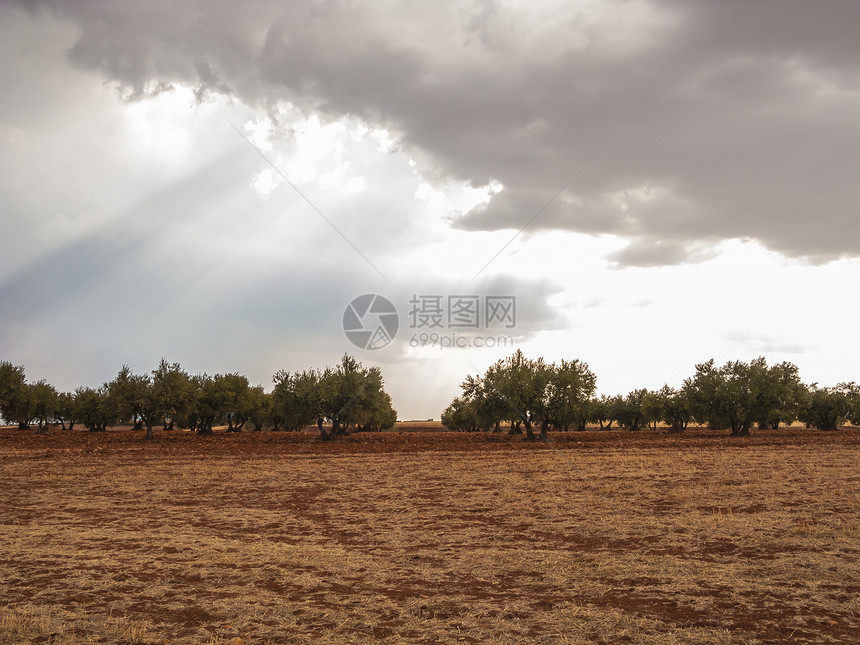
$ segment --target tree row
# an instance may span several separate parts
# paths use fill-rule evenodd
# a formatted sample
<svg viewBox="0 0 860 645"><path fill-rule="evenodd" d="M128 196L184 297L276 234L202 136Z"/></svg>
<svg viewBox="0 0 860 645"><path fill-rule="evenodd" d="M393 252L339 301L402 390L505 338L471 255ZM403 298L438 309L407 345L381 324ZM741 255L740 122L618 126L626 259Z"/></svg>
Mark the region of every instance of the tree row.
<svg viewBox="0 0 860 645"><path fill-rule="evenodd" d="M157 368L149 373L136 374L124 365L114 379L97 388L79 387L73 392L60 392L43 380L28 384L23 367L0 361L0 415L23 430L35 425L44 432L52 424L71 429L77 424L91 431L100 431L117 424L132 424L137 429L146 429L146 438L152 438L155 426L167 431L177 428L189 429L200 434L211 434L215 426L226 426L228 432L238 432L247 426L257 430L296 430L316 424L322 440L331 440L350 431L388 429L396 423L396 415L378 367L365 368L352 357L345 354L337 366L292 373L282 370L273 376L273 390L267 394L261 386L252 386L246 377L237 373L190 375L177 364L162 360Z"/></svg>
<svg viewBox="0 0 860 645"><path fill-rule="evenodd" d="M834 387L802 384L796 366L786 361L769 367L763 357L748 362L731 361L717 367L713 359L695 366L695 373L677 389L665 385L659 390L636 389L625 396L595 396L597 379L586 363L576 360L547 364L542 358L529 359L519 349L513 355L494 364L481 376L468 376L461 386L462 392L442 413L442 423L449 429L465 431L501 431L504 423L512 434L524 434L527 440L545 437L548 430L584 430L589 422L607 430L613 423L630 430L656 427L662 423L669 427L669 432L682 432L691 422L717 429L730 429L734 436L748 436L752 427L773 428L798 421L823 430L833 430L847 421L860 426L860 387L853 383L842 383Z"/></svg>

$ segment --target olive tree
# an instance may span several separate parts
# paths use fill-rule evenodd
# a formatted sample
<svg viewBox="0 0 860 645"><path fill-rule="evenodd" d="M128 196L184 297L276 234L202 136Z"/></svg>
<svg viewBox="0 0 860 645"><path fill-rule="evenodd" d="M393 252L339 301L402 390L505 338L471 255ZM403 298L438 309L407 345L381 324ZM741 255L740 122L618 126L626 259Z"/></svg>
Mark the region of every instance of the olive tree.
<svg viewBox="0 0 860 645"><path fill-rule="evenodd" d="M571 425L583 428L590 415L590 400L596 385L596 380L586 364L577 360L563 360L558 364L547 364L542 358L532 359L526 358L520 349L514 354L491 365L481 377L467 376L462 385L462 395L456 398L443 414L443 421L448 428L475 430L492 428L498 431L501 420L507 420L511 423L509 434L518 434L524 427L527 441L545 437L549 428L567 428ZM535 425L539 427L540 435L535 434Z"/></svg>
<svg viewBox="0 0 860 645"><path fill-rule="evenodd" d="M43 380L37 382L26 386L28 390L28 396L31 406L31 420L38 422L38 431L43 432L47 431L50 423L55 417L58 408L59 400L59 395L55 388Z"/></svg>
<svg viewBox="0 0 860 645"><path fill-rule="evenodd" d="M64 392L58 394L55 416L55 420L60 423L63 430L73 430L76 421L74 413L75 397L74 393Z"/></svg>
<svg viewBox="0 0 860 645"><path fill-rule="evenodd" d="M592 415L592 397L596 388L596 377L585 362L575 359L569 361L562 359L558 365L552 363L550 370L547 394L548 417L552 426L557 429L567 430L571 424L578 430L584 430Z"/></svg>
<svg viewBox="0 0 860 645"><path fill-rule="evenodd" d="M852 398L854 394L855 387L853 383L841 383L834 387L818 387L816 383L809 386L808 391L809 395L806 399L802 408L799 413L799 418L809 427L814 427L823 430L836 430L840 424L844 423L852 413Z"/></svg>
<svg viewBox="0 0 860 645"><path fill-rule="evenodd" d="M98 389L87 387L80 387L76 389L72 409L72 419L79 423L91 432L100 431L105 431L108 426L116 421L116 407L110 398L106 385Z"/></svg>
<svg viewBox="0 0 860 645"><path fill-rule="evenodd" d="M769 368L763 356L746 363L741 361L731 361L720 367L716 367L713 359L696 366L696 374L685 381L685 385L691 393L695 416L701 421L711 421L722 418L726 419L731 427L731 436L748 436L753 423L762 419L772 419L779 416L793 404L793 400L798 396L800 382L797 367L790 363L782 363Z"/></svg>
<svg viewBox="0 0 860 645"><path fill-rule="evenodd" d="M194 403L195 389L190 376L178 363L170 364L163 358L157 367L152 373L152 382L153 392L160 414L160 422L165 431L174 429L178 421L183 420L187 417Z"/></svg>
<svg viewBox="0 0 860 645"><path fill-rule="evenodd" d="M319 386L319 373L315 370L309 370L301 372L291 373L285 370L280 370L273 377L274 388L271 394L271 407L269 413L273 430L297 431L316 422L320 415L318 390Z"/></svg>
<svg viewBox="0 0 860 645"><path fill-rule="evenodd" d="M365 430L375 427L382 429L392 427L396 421L396 413L391 404L391 399L384 390L384 380L378 367L365 368L355 358L345 354L337 366L326 368L319 377L318 389L319 397L319 413L317 422L321 440L333 441L339 436L353 430ZM329 429L326 429L324 421L328 421Z"/></svg>
<svg viewBox="0 0 860 645"><path fill-rule="evenodd" d="M643 406L649 391L643 388L631 391L624 397L619 397L614 400L612 413L614 418L620 426L632 431L636 431L640 430L645 421Z"/></svg>
<svg viewBox="0 0 860 645"><path fill-rule="evenodd" d="M24 366L16 366L7 361L1 361L0 366L0 414L7 422L16 424L21 429L27 428L32 418L31 411L31 403L29 399L29 392L26 386Z"/></svg>
<svg viewBox="0 0 860 645"><path fill-rule="evenodd" d="M441 418L442 425L451 430L471 432L477 431L481 429L476 411L476 405L475 400L465 396L456 397L442 413Z"/></svg>
<svg viewBox="0 0 860 645"><path fill-rule="evenodd" d="M147 374L134 374L126 364L120 370L114 380L107 384L108 403L115 406L117 420L122 422L131 421L135 422L137 428L143 425L146 429L145 440L153 439L153 425L162 420L164 411L151 375Z"/></svg>
<svg viewBox="0 0 860 645"><path fill-rule="evenodd" d="M669 433L679 433L684 431L693 417L693 407L689 388L685 386L677 390L665 384L658 393L661 402L662 416L663 421L669 426Z"/></svg>

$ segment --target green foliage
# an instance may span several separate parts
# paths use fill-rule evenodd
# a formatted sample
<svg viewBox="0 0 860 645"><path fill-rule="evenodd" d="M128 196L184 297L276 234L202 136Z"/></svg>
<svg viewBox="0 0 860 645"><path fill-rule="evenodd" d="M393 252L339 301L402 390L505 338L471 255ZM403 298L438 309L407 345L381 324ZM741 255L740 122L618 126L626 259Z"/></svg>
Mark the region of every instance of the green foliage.
<svg viewBox="0 0 860 645"><path fill-rule="evenodd" d="M340 435L353 430L377 430L392 427L396 420L396 412L392 406L390 396L385 392L381 372L378 367L365 368L354 358L345 354L338 365L333 368L327 367L319 377L318 390L318 426L322 440L334 440ZM323 423L326 419L330 425L328 431Z"/></svg>
<svg viewBox="0 0 860 645"><path fill-rule="evenodd" d="M222 414L221 385L215 378L205 373L195 376L193 380L195 385L195 403L192 426L200 434L212 434L214 427L221 419Z"/></svg>
<svg viewBox="0 0 860 645"><path fill-rule="evenodd" d="M510 421L512 434L521 426L525 429L527 439L535 440L534 426L538 426L543 437L550 427L566 429L571 425L583 428L591 413L590 402L596 383L595 377L586 364L578 360L562 361L558 365L545 363L543 359L532 360L525 357L520 349L513 354L489 367L482 377L468 376L462 384L462 395L454 399L443 414L443 424L448 428L458 430L498 429L501 421Z"/></svg>
<svg viewBox="0 0 860 645"><path fill-rule="evenodd" d="M475 407L476 407L475 400L465 396L455 398L452 402L443 412L441 416L441 421L442 425L451 430L473 432L481 429Z"/></svg>
<svg viewBox="0 0 860 645"><path fill-rule="evenodd" d="M0 414L25 429L35 420L44 429L52 421L58 421L71 429L77 422L92 431L104 430L113 423L133 423L136 429L146 427L146 438L152 438L155 424L172 431L175 427L188 428L201 434L211 434L216 425L225 424L228 432L239 432L250 422L256 431L264 428L297 430L316 422L324 439L331 439L350 431L384 430L394 426L398 416L385 389L381 372L377 367L365 368L353 357L344 355L338 365L323 371L309 370L292 374L282 370L275 375L273 392L267 395L262 386L251 386L247 378L239 373L191 376L177 363L168 363L164 358L150 374L135 374L124 364L113 380L97 389L82 387L71 393L58 394L52 386L43 381L27 385L23 367L0 361Z"/></svg>
<svg viewBox="0 0 860 645"><path fill-rule="evenodd" d="M756 421L761 428L777 429L780 424L790 424L798 419L802 408L808 403L809 389L800 381L797 367L790 363L784 362L771 367L769 373L771 392L771 398L770 403L766 410Z"/></svg>
<svg viewBox="0 0 860 645"><path fill-rule="evenodd" d="M384 389L383 379L379 367L365 368L353 357L345 354L337 366L325 368L322 372L314 370L291 373L282 369L273 377L274 387L271 397L270 419L273 429L294 431L316 423L322 440L332 440L350 431L384 430L393 427L396 422L396 412L392 406L390 397Z"/></svg>
<svg viewBox="0 0 860 645"><path fill-rule="evenodd" d="M857 386L853 383L841 383L834 387L819 388L816 383L808 388L808 395L805 399L798 417L809 427L814 427L823 430L835 430L851 416L856 412L854 406L857 394Z"/></svg>
<svg viewBox="0 0 860 645"><path fill-rule="evenodd" d="M247 421L249 421L255 431L263 430L267 419L270 413L271 399L270 395L265 392L262 385L249 387L247 398Z"/></svg>
<svg viewBox="0 0 860 645"><path fill-rule="evenodd" d="M320 374L315 370L309 370L293 373L281 369L273 378L274 386L271 396L271 404L270 417L272 421L272 429L281 430L296 431L313 424L322 416L319 386L320 380Z"/></svg>
<svg viewBox="0 0 860 645"><path fill-rule="evenodd" d="M560 363L549 367L549 379L547 395L547 416L550 426L565 430L572 425L578 430L584 430L593 413L592 406L592 396L596 388L596 377L585 363L576 359L569 361L562 359Z"/></svg>
<svg viewBox="0 0 860 645"><path fill-rule="evenodd" d="M248 379L244 376L236 373L217 375L213 378L220 402L220 408L218 417L227 423L229 432L239 432L253 413L253 405L258 398L253 394Z"/></svg>
<svg viewBox="0 0 860 645"><path fill-rule="evenodd" d="M527 439L537 439L536 428L544 436L548 429L585 429L587 422L598 422L603 430L614 422L633 431L665 422L672 432L682 432L691 421L732 428L732 435L748 435L752 424L773 428L801 419L809 426L831 430L848 421L860 425L860 386L845 382L833 387L804 386L799 379L797 367L787 361L769 367L762 356L750 362L732 361L718 368L712 360L695 366L697 370L678 391L666 385L657 392L639 388L623 396L594 396L597 380L586 363L571 359L549 364L542 359L529 359L520 350L490 366L483 376L468 376L462 384L462 393L442 412L442 423L450 429L469 431L500 431L502 422L510 423L510 433L525 431ZM25 430L35 422L42 431L55 422L72 429L76 422L93 432L117 423L133 423L151 438L153 426L189 428L205 435L217 425L226 425L228 432L240 432L249 422L254 429L297 430L316 423L323 440L332 440L346 432L388 429L395 424L397 416L378 367L365 368L353 357L345 354L337 366L292 373L282 370L274 375L271 395L239 373L191 376L177 364L162 359L156 369L147 374L135 374L125 365L113 380L98 388L79 388L73 393L59 393L45 381L27 384L23 367L0 361L0 415Z"/></svg>
<svg viewBox="0 0 860 645"><path fill-rule="evenodd" d="M16 366L6 360L0 363L0 414L8 422L17 424L21 428L28 428L31 418L31 403L29 399L29 393L25 386L25 372L23 366Z"/></svg>
<svg viewBox="0 0 860 645"><path fill-rule="evenodd" d="M855 426L860 426L860 387L853 382L848 384L849 390L847 395L849 404L848 418L851 424Z"/></svg>
<svg viewBox="0 0 860 645"><path fill-rule="evenodd" d="M31 406L31 419L37 421L40 431L46 431L50 422L54 417L56 413L58 405L58 394L55 388L43 380L41 380L36 383L24 386L29 390L29 399Z"/></svg>
<svg viewBox="0 0 860 645"><path fill-rule="evenodd" d="M364 431L378 431L391 429L395 426L397 419L397 413L393 406L391 398L387 392L380 390L376 396L376 400L372 404L372 410L368 420L360 429Z"/></svg>
<svg viewBox="0 0 860 645"><path fill-rule="evenodd" d="M642 419L647 427L653 430L657 430L657 424L662 421L665 415L664 404L665 403L660 391L654 391L646 390L641 402L641 407Z"/></svg>
<svg viewBox="0 0 860 645"><path fill-rule="evenodd" d="M54 387L42 380L35 383L26 383L25 372L23 366L16 366L7 361L1 361L0 366L0 415L8 421L15 424L21 429L28 429L33 422L37 422L39 431L46 431L56 415L59 401L57 392Z"/></svg>
<svg viewBox="0 0 860 645"><path fill-rule="evenodd" d="M512 411L500 394L494 387L491 379L475 377L468 375L462 385L463 392L462 403L455 405L462 408L453 418L453 426L444 425L456 430L473 431L494 429L499 431L501 422L512 418Z"/></svg>
<svg viewBox="0 0 860 645"><path fill-rule="evenodd" d="M601 430L610 430L614 419L614 411L621 397L618 395L612 397L605 395L601 395L598 399L592 399L590 404L591 412L591 420L598 423Z"/></svg>
<svg viewBox="0 0 860 645"><path fill-rule="evenodd" d="M696 374L685 381L685 387L689 388L695 418L705 422L726 418L732 429L732 435L748 435L752 424L757 421L785 420L797 411L801 387L797 367L790 363L782 363L769 368L763 356L748 363L738 361L728 362L720 368L715 367L713 359L696 366Z"/></svg>
<svg viewBox="0 0 860 645"><path fill-rule="evenodd" d="M665 386L659 390L636 389L624 396L603 396L594 399L596 380L586 364L578 361L562 361L558 365L527 359L519 350L511 356L492 365L482 377L469 376L462 384L462 393L443 411L443 424L450 429L463 430L497 428L501 421L510 421L512 434L523 427L528 438L535 438L534 426L539 426L542 434L549 428L567 429L571 426L584 430L587 421L599 422L601 429L610 428L614 420L631 431L646 427L656 429L659 422L665 422L672 432L682 432L692 420L729 425L735 435L747 435L754 422L773 427L795 420L808 393L800 381L796 366L790 363L782 363L769 367L763 357L747 363L736 361L717 368L712 360L696 366L696 373L678 390ZM860 420L860 390L856 388L846 395L847 405L844 415L854 414Z"/></svg>
<svg viewBox="0 0 860 645"><path fill-rule="evenodd" d="M66 392L58 394L55 416L55 420L62 425L63 429L73 430L76 421L74 413L75 394ZM68 428L66 425L68 422Z"/></svg>
<svg viewBox="0 0 860 645"><path fill-rule="evenodd" d="M163 403L157 395L156 389L150 374L133 374L128 366L123 365L116 378L107 385L107 405L113 408L116 418L122 422L133 422L146 427L146 439L152 438L153 425L163 418Z"/></svg>
<svg viewBox="0 0 860 645"><path fill-rule="evenodd" d="M658 393L662 414L662 420L670 426L670 432L676 433L683 432L693 417L693 407L690 388L685 386L678 390L674 389L665 384Z"/></svg>
<svg viewBox="0 0 860 645"><path fill-rule="evenodd" d="M76 389L72 409L72 417L90 431L105 431L107 426L116 422L117 416L116 408L109 397L108 389L104 386L98 390L87 387L80 387Z"/></svg>
<svg viewBox="0 0 860 645"><path fill-rule="evenodd" d="M152 373L153 394L158 403L160 422L165 430L173 430L177 422L186 420L193 409L196 390L190 376L181 367L178 363L169 364L163 357L158 366Z"/></svg>
<svg viewBox="0 0 860 645"><path fill-rule="evenodd" d="M646 399L649 393L647 389L638 389L629 393L623 398L619 398L614 400L612 416L617 421L620 426L632 431L638 431L646 421L645 412Z"/></svg>

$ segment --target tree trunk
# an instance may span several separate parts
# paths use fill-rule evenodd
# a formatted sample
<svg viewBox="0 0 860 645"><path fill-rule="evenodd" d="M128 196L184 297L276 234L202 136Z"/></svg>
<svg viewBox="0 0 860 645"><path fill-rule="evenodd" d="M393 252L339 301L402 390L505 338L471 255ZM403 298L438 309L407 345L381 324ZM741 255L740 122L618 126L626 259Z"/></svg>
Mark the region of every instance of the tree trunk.
<svg viewBox="0 0 860 645"><path fill-rule="evenodd" d="M682 422L676 419L672 421L672 425L669 430L669 434L681 433L684 429L684 425L682 425Z"/></svg>
<svg viewBox="0 0 860 645"><path fill-rule="evenodd" d="M833 431L838 429L838 417L831 417L825 416L823 420L822 427L819 429L826 431Z"/></svg>
<svg viewBox="0 0 860 645"><path fill-rule="evenodd" d="M318 419L318 427L320 434L320 441L335 441L337 435L339 430L339 423L333 419L331 428L327 431L324 426L322 419Z"/></svg>
<svg viewBox="0 0 860 645"><path fill-rule="evenodd" d="M537 439L536 435L534 434L531 422L529 419L524 419L524 423L526 434L525 441L533 441Z"/></svg>
<svg viewBox="0 0 860 645"><path fill-rule="evenodd" d="M549 426L550 425L548 419L544 418L540 425L540 431L538 435L538 438L544 441L548 440L548 434L547 434Z"/></svg>
<svg viewBox="0 0 860 645"><path fill-rule="evenodd" d="M151 420L146 420L145 424L146 428L145 440L151 440L153 437L153 424Z"/></svg>
<svg viewBox="0 0 860 645"><path fill-rule="evenodd" d="M738 422L732 421L732 432L730 436L750 436L750 422Z"/></svg>

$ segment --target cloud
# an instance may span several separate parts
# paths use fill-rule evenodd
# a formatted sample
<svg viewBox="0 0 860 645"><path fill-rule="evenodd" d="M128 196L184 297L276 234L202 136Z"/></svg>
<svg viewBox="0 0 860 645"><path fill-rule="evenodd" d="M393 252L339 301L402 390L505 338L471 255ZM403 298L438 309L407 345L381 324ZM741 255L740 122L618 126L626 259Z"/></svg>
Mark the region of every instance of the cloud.
<svg viewBox="0 0 860 645"><path fill-rule="evenodd" d="M662 255L667 264L689 259L682 249L697 242L749 237L785 254L823 260L858 254L860 227L846 227L857 216L860 133L860 82L854 26L860 19L860 6L848 3L831 4L826 12L807 2L682 2L670 0L524 4L505 2L415 4L323 2L287 3L260 0L241 4L192 2L67 3L47 0L26 5L47 8L77 25L80 35L69 51L70 61L117 84L127 100L150 96L178 82L196 86L198 98L221 92L261 106L287 101L333 119L350 115L390 129L406 147L427 155L428 170L478 187L498 180L506 188L488 203L455 220L466 231L521 227L579 171L580 175L530 227L646 238L674 251ZM654 199L618 200L650 186L661 191ZM624 127L624 133L589 166L589 159ZM639 262L633 252L615 257Z"/></svg>
<svg viewBox="0 0 860 645"><path fill-rule="evenodd" d="M725 334L724 339L735 346L744 354L756 353L772 355L781 355L802 354L812 349L809 345L791 340L772 338L768 336L738 332Z"/></svg>
<svg viewBox="0 0 860 645"><path fill-rule="evenodd" d="M13 126L0 124L0 149L7 150L23 150L29 145L29 137L24 130Z"/></svg>
<svg viewBox="0 0 860 645"><path fill-rule="evenodd" d="M693 262L701 262L716 257L717 249L700 245L686 244L682 242L651 237L647 238L633 238L625 247L608 254L607 259L618 267L650 267L681 264Z"/></svg>

